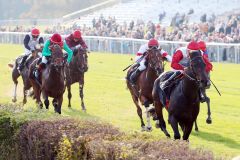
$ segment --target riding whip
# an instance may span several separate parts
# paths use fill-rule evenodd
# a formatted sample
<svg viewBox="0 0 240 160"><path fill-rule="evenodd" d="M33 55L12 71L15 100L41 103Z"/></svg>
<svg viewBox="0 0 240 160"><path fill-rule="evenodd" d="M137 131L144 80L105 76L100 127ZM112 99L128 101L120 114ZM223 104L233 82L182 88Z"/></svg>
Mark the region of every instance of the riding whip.
<svg viewBox="0 0 240 160"><path fill-rule="evenodd" d="M217 87L215 85L212 81L213 80L209 79L217 91L220 96L221 96L221 94Z"/></svg>
<svg viewBox="0 0 240 160"><path fill-rule="evenodd" d="M131 67L132 65L141 61L145 56L144 53L142 57L141 57L135 62L131 64L124 69L122 70L124 71Z"/></svg>

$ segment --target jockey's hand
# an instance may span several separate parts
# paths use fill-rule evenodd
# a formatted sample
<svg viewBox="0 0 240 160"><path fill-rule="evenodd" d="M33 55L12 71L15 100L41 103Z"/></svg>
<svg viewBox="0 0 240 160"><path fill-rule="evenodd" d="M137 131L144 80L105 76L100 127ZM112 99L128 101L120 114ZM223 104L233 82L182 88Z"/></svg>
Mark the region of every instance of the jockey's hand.
<svg viewBox="0 0 240 160"><path fill-rule="evenodd" d="M75 49L78 49L82 46L79 44L75 46Z"/></svg>
<svg viewBox="0 0 240 160"><path fill-rule="evenodd" d="M68 54L64 54L63 56L64 60L67 60L68 56Z"/></svg>

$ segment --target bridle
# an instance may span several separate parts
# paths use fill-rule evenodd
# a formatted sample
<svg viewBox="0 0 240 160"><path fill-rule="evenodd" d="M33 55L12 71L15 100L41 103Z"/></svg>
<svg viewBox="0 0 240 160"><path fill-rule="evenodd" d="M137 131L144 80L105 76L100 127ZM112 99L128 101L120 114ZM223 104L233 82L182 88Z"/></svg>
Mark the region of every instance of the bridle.
<svg viewBox="0 0 240 160"><path fill-rule="evenodd" d="M162 50L157 48L158 47L153 47L147 50L147 55L148 57L151 56L151 54L155 54L154 59L156 56L156 60L155 58L154 61L152 57L149 58L149 60L148 64L150 68L151 68L156 72L158 73L156 74L160 74L158 72L159 67L158 69L156 66L157 63L161 63L160 65L162 71L163 69L164 64L160 51ZM158 54L160 55L155 55Z"/></svg>
<svg viewBox="0 0 240 160"><path fill-rule="evenodd" d="M190 59L190 66L188 67L193 74L193 77L186 73L185 71L183 72L184 76L186 76L189 80L194 81L198 84L200 84L200 81L202 81L196 78L197 76L196 77L197 74L195 70L194 72L193 66L193 62L197 60L199 58L203 59L202 58L202 56L195 56L197 57L192 57L194 58Z"/></svg>

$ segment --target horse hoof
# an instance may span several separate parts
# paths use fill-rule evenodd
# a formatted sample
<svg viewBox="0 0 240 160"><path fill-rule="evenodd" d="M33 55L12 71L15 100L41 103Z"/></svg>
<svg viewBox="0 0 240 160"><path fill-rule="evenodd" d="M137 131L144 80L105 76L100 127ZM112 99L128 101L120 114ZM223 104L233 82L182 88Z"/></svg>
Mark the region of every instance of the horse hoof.
<svg viewBox="0 0 240 160"><path fill-rule="evenodd" d="M142 132L146 131L146 130L145 126L142 126L141 129Z"/></svg>
<svg viewBox="0 0 240 160"><path fill-rule="evenodd" d="M170 134L168 133L166 134L167 138L171 138Z"/></svg>
<svg viewBox="0 0 240 160"><path fill-rule="evenodd" d="M13 99L12 100L13 103L17 102L17 99L15 98Z"/></svg>
<svg viewBox="0 0 240 160"><path fill-rule="evenodd" d="M147 127L146 130L147 132L151 132L152 131L152 127Z"/></svg>
<svg viewBox="0 0 240 160"><path fill-rule="evenodd" d="M211 124L212 122L212 121L209 117L206 121L207 124Z"/></svg>
<svg viewBox="0 0 240 160"><path fill-rule="evenodd" d="M23 100L23 104L24 106L27 102L27 100Z"/></svg>
<svg viewBox="0 0 240 160"><path fill-rule="evenodd" d="M83 112L86 113L86 109L82 109Z"/></svg>
<svg viewBox="0 0 240 160"><path fill-rule="evenodd" d="M197 128L194 129L196 130L194 131L199 132L199 129Z"/></svg>
<svg viewBox="0 0 240 160"><path fill-rule="evenodd" d="M71 108L71 105L68 105L68 108Z"/></svg>

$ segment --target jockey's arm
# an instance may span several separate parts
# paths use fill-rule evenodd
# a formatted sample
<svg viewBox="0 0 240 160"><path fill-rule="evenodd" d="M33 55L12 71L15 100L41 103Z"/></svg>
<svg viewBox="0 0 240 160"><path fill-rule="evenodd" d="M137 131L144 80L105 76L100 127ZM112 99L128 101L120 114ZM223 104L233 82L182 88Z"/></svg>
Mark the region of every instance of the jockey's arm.
<svg viewBox="0 0 240 160"><path fill-rule="evenodd" d="M50 40L47 40L44 45L42 52L42 56L50 56L51 54L49 47L50 45Z"/></svg>
<svg viewBox="0 0 240 160"><path fill-rule="evenodd" d="M63 49L67 52L68 56L67 62L70 63L72 59L73 52L68 46L64 40L63 47Z"/></svg>
<svg viewBox="0 0 240 160"><path fill-rule="evenodd" d="M30 40L30 36L28 35L27 34L24 38L24 47L28 50L29 50L30 53L31 49L28 44Z"/></svg>
<svg viewBox="0 0 240 160"><path fill-rule="evenodd" d="M182 51L177 51L173 56L171 64L171 67L176 70L184 70L184 66L183 66L180 64L178 63L182 60L183 56L181 52Z"/></svg>
<svg viewBox="0 0 240 160"><path fill-rule="evenodd" d="M39 44L42 46L44 44L44 40L43 37L40 37L39 40Z"/></svg>
<svg viewBox="0 0 240 160"><path fill-rule="evenodd" d="M88 48L85 42L82 38L83 37L81 37L79 42L81 46L85 49L87 49Z"/></svg>
<svg viewBox="0 0 240 160"><path fill-rule="evenodd" d="M203 54L203 59L206 65L206 72L208 73L212 70L213 66L211 62L209 60L206 54Z"/></svg>
<svg viewBox="0 0 240 160"><path fill-rule="evenodd" d="M167 52L162 49L161 52L162 57L166 59L168 62L172 62L172 58Z"/></svg>

